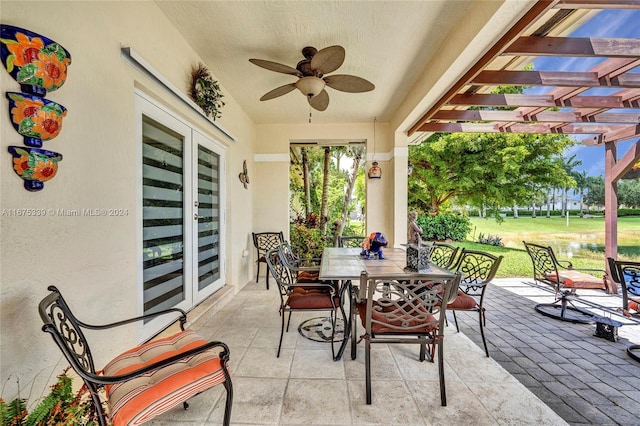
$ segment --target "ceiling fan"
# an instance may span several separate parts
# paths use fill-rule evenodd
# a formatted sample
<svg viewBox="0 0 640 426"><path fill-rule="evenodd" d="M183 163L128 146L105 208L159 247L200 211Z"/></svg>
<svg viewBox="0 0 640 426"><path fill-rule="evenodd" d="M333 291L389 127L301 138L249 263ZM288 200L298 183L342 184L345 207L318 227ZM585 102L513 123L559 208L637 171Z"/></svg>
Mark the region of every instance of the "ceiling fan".
<svg viewBox="0 0 640 426"><path fill-rule="evenodd" d="M286 94L297 88L302 93L306 96L310 106L319 111L324 111L329 105L329 96L325 89L325 86L344 92L359 93L373 90L375 86L370 82L360 77L343 74L339 74L328 76L324 75L336 70L343 64L345 56L345 49L341 46L335 45L319 50L310 46L302 48L302 55L306 58L299 62L295 68L282 64L266 60L256 59L249 59L250 62L265 69L299 77L296 82L278 87L263 95L259 100L266 101Z"/></svg>

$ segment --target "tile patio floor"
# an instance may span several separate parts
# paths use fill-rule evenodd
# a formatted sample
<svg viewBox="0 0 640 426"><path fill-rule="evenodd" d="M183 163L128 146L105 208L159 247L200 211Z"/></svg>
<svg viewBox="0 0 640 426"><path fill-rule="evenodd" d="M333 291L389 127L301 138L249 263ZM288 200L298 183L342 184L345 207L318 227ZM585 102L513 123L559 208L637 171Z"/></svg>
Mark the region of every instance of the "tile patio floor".
<svg viewBox="0 0 640 426"><path fill-rule="evenodd" d="M293 314L290 331L285 336L280 358L275 358L281 322L278 313L279 298L273 286L267 292L262 277L259 284L250 283L219 311L195 328L205 337L226 342L231 347L231 367L234 390L232 424L242 425L309 424L332 425L523 425L640 424L640 366L623 352L630 341L640 343L640 326L620 327L620 340L614 343L593 336L594 326L559 322L536 313L532 307L539 301L552 302L553 296L524 284L522 279L496 280L488 291L487 336L491 358L484 357L478 332L476 314L460 313L461 333L457 333L452 323L445 331L445 368L448 407L440 407L437 364L417 361L417 345L374 345L372 350L373 386L373 405L367 406L364 400L364 350L360 344L357 359L352 361L348 350L341 361L332 362L330 345L308 340L297 333L299 323L318 314ZM190 410L175 409L155 419L152 425L221 425L225 390L220 386L190 400Z"/></svg>

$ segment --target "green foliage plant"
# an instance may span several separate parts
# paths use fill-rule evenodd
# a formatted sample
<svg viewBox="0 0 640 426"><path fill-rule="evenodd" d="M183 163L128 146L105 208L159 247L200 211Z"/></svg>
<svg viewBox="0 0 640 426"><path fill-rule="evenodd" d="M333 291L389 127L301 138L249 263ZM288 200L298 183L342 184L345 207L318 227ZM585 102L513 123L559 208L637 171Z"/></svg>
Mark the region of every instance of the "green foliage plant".
<svg viewBox="0 0 640 426"><path fill-rule="evenodd" d="M202 108L203 112L214 121L221 116L221 108L226 104L222 99L224 96L219 85L218 81L213 78L208 68L201 63L192 69L192 80L189 92L190 96L197 105Z"/></svg>
<svg viewBox="0 0 640 426"><path fill-rule="evenodd" d="M408 202L410 210L425 211L432 215L439 214L443 205L454 200L459 205L488 206L497 213L499 207L511 207L515 204L526 205L545 188L571 186L576 185L557 160L566 148L574 142L565 135L541 135L504 133L478 134L453 133L449 134L434 134L420 144L409 146L409 158L414 166L413 172L408 181Z"/></svg>
<svg viewBox="0 0 640 426"><path fill-rule="evenodd" d="M318 216L315 214L311 214L308 219L301 216L295 219L290 226L290 242L293 252L301 259L321 258L323 251L326 244L326 240L322 233Z"/></svg>
<svg viewBox="0 0 640 426"><path fill-rule="evenodd" d="M460 214L452 213L444 213L436 216L426 215L418 216L416 223L422 228L422 236L424 240L437 241L443 241L447 240L460 241L464 240L471 230L471 223L468 217Z"/></svg>
<svg viewBox="0 0 640 426"><path fill-rule="evenodd" d="M27 399L18 397L7 403L4 399L0 397L0 426L46 426L51 425L74 426L82 425L89 426L97 425L98 423L94 407L88 391L84 386L75 394L72 389L72 379L67 375L68 367L57 378L56 383L51 386L50 391L35 407L30 413L27 408Z"/></svg>
<svg viewBox="0 0 640 426"><path fill-rule="evenodd" d="M497 236L490 235L490 234L486 236L482 233L480 233L477 241L478 243L488 245L501 247L505 245L502 241L501 237Z"/></svg>

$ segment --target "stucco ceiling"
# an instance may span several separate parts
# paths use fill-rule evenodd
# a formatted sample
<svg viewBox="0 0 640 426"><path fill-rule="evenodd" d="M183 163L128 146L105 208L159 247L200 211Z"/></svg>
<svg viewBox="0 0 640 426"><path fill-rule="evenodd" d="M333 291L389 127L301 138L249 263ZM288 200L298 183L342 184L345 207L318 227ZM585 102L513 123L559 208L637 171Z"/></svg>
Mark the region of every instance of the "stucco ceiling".
<svg viewBox="0 0 640 426"><path fill-rule="evenodd" d="M335 74L351 74L367 79L376 86L374 91L363 93L347 93L327 88L330 98L328 109L322 112L313 110L313 123L360 122L374 120L386 121L402 102L427 64L437 55L442 43L474 2L460 0L452 1L417 1L174 1L156 1L159 7L203 59L224 88L256 123L303 123L308 121L310 108L304 96L296 90L278 98L262 102L259 97L276 87L295 82L296 77L263 69L249 62L250 58L265 59L294 67L302 59L301 48L312 45L318 49L337 44L346 48L346 58Z"/></svg>

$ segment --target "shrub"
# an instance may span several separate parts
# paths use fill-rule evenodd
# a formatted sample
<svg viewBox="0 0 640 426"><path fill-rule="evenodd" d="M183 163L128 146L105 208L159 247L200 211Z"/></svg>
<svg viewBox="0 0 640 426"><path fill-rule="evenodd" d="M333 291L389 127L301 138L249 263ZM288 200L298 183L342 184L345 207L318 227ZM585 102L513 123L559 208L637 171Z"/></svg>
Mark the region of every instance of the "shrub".
<svg viewBox="0 0 640 426"><path fill-rule="evenodd" d="M326 245L326 240L319 226L319 221L317 215L313 214L308 217L310 218L298 217L290 224L290 243L293 251L300 259L320 258Z"/></svg>
<svg viewBox="0 0 640 426"><path fill-rule="evenodd" d="M418 226L422 229L422 235L423 239L440 241L449 240L460 241L464 240L471 229L471 223L468 217L459 214L451 213L444 213L436 216L423 215L418 217L417 222Z"/></svg>
<svg viewBox="0 0 640 426"><path fill-rule="evenodd" d="M94 407L85 385L75 395L72 391L72 380L67 374L68 368L57 377L57 382L52 386L49 394L37 404L35 408L29 413L27 409L27 400L19 397L7 403L0 397L0 426L18 426L22 425L29 426L59 425L70 426L84 425L89 426L97 425L98 423Z"/></svg>
<svg viewBox="0 0 640 426"><path fill-rule="evenodd" d="M481 244L503 247L505 245L502 241L501 237L497 236L488 235L485 237L483 233L480 233L477 242Z"/></svg>

